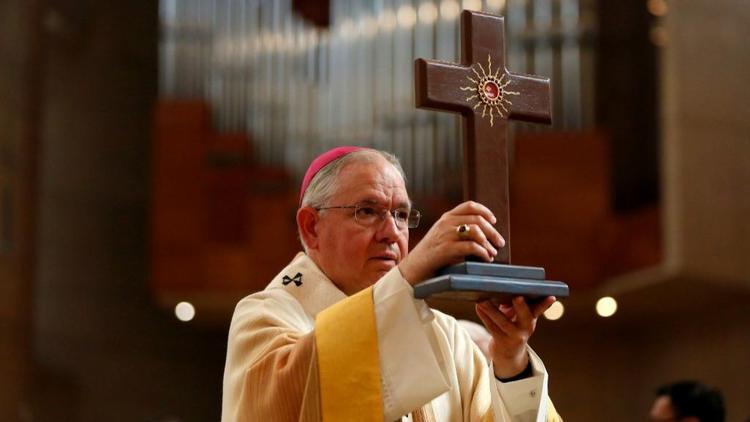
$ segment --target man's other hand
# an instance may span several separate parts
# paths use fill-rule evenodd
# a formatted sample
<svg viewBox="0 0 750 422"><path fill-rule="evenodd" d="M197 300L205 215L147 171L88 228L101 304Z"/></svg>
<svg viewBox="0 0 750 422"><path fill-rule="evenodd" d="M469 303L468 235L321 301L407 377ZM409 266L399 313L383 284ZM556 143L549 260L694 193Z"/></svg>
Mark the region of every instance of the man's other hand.
<svg viewBox="0 0 750 422"><path fill-rule="evenodd" d="M492 336L492 340L490 344L490 352L493 362L495 377L503 379L512 378L524 371L529 362L527 349L528 340L534 332L538 318L557 300L554 296L548 296L543 300L530 306L521 295L513 298L512 305L495 305L489 301L484 301L476 305L476 312Z"/></svg>

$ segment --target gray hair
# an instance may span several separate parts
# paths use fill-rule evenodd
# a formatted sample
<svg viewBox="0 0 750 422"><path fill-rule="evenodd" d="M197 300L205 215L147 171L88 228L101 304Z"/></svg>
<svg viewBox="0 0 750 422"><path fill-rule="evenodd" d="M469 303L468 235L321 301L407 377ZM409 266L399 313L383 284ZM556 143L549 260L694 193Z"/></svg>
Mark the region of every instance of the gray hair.
<svg viewBox="0 0 750 422"><path fill-rule="evenodd" d="M391 153L385 151L368 148L352 152L336 159L332 161L320 170L311 180L305 192L301 201L300 208L305 207L319 208L325 206L335 191L339 174L343 168L350 164L358 162L373 162L379 156L383 158L397 169L403 180L406 181L406 177L403 169L397 157ZM300 233L299 237L305 251L307 252L307 247Z"/></svg>

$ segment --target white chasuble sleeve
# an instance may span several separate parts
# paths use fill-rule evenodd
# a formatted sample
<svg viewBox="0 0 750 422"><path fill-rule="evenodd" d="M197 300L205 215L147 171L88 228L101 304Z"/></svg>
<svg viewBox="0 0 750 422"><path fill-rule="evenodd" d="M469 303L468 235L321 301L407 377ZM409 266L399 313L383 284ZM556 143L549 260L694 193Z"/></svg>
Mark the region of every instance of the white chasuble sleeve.
<svg viewBox="0 0 750 422"><path fill-rule="evenodd" d="M437 337L432 325L435 315L423 300L414 299L412 287L395 268L374 285L373 295L378 343L385 420L395 420L420 407L452 388L486 389L484 393L478 391L462 392L460 401L480 401L472 404L464 403L464 419L475 420L493 420L497 422L542 422L546 421L547 387L547 375L543 364L536 354L529 348L533 377L503 384L495 379L491 366L478 362L484 362L466 333L459 334L454 337L462 345L454 344L465 356L454 358L467 361L461 363L453 362L454 356ZM491 403L484 417L478 416L475 404L483 408L484 394L490 395ZM458 386L450 382L456 377L467 376L473 380L458 380ZM450 374L457 369L457 365L463 368L460 374Z"/></svg>
<svg viewBox="0 0 750 422"><path fill-rule="evenodd" d="M315 340L312 332L305 334L293 329L273 312L264 312L266 308L282 309L289 308L288 304L270 299L262 300L251 298L243 300L238 306L230 330L227 356L224 377L221 421L226 422L247 422L263 420L298 421L306 402L313 405L318 403L317 397L306 397L306 392L310 391L310 374L317 375L317 370L312 366L315 362Z"/></svg>
<svg viewBox="0 0 750 422"><path fill-rule="evenodd" d="M511 382L494 381L491 389L493 406L493 410L496 415L500 413L500 406L504 407L513 422L547 422L547 396L547 374L541 359L528 347L529 356L532 367L532 376L524 379ZM494 370L490 362L490 373L494 375Z"/></svg>
<svg viewBox="0 0 750 422"><path fill-rule="evenodd" d="M374 285L373 295L381 374L384 415L386 421L397 420L448 390L450 385L446 362L449 358L449 351L443 349L431 326L435 316L423 300L414 300L412 287L401 275L398 268L394 268Z"/></svg>

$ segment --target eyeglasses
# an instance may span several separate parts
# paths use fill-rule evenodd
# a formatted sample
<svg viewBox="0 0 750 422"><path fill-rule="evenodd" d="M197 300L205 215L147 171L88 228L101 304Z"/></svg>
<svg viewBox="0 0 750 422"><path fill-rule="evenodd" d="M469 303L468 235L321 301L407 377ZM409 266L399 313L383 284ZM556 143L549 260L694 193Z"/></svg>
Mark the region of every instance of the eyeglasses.
<svg viewBox="0 0 750 422"><path fill-rule="evenodd" d="M369 227L384 221L387 214L391 214L398 228L402 229L407 228L417 228L422 214L417 210L406 208L398 208L391 210L375 205L367 203L361 203L348 206L340 206L322 207L316 208L316 210L339 209L354 209L354 218L357 223L363 226Z"/></svg>

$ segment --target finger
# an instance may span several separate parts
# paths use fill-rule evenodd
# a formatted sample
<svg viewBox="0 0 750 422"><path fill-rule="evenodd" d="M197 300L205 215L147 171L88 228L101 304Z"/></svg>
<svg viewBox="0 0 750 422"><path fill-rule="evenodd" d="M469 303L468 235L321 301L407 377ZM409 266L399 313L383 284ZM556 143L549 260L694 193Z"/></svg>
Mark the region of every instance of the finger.
<svg viewBox="0 0 750 422"><path fill-rule="evenodd" d="M484 217L480 215L467 215L455 216L456 215L450 217L448 221L457 227L461 224L471 224L476 225L479 230L484 234L487 239L494 247L499 248L505 246L505 240L495 227Z"/></svg>
<svg viewBox="0 0 750 422"><path fill-rule="evenodd" d="M493 262L494 256L486 247L470 239L464 240L460 240L454 231L451 238L446 241L441 241L434 244L430 250L430 254L433 258L442 256L451 263L457 263L465 260L469 256L474 256L487 262Z"/></svg>
<svg viewBox="0 0 750 422"><path fill-rule="evenodd" d="M552 296L548 296L542 301L536 304L531 307L531 311L535 318L537 318L543 314L555 301L556 303L556 297Z"/></svg>
<svg viewBox="0 0 750 422"><path fill-rule="evenodd" d="M487 262L493 262L494 257L486 247L482 246L477 243L473 241L460 241L452 244L455 252L460 258L464 259L469 256L475 256L482 259Z"/></svg>
<svg viewBox="0 0 750 422"><path fill-rule="evenodd" d="M489 241L480 227L476 224L470 224L469 227L468 238L465 240L470 240L475 242L486 249L493 258L497 254L497 250ZM459 237L459 241L461 240Z"/></svg>
<svg viewBox="0 0 750 422"><path fill-rule="evenodd" d="M513 298L513 308L515 312L518 317L516 321L520 328L527 331L532 331L534 328L536 319L532 313L532 312L525 300L522 296L517 296Z"/></svg>
<svg viewBox="0 0 750 422"><path fill-rule="evenodd" d="M505 240L496 228L485 218L481 216L472 216L473 223L477 225L488 240L495 246L499 248L505 246Z"/></svg>
<svg viewBox="0 0 750 422"><path fill-rule="evenodd" d="M451 214L456 215L481 215L493 224L497 224L497 220L493 213L485 206L477 202L473 201L467 201L460 204L452 210L450 212Z"/></svg>
<svg viewBox="0 0 750 422"><path fill-rule="evenodd" d="M493 305L488 301L480 303L480 308L486 317L506 335L510 337L514 337L519 335L519 330L508 318Z"/></svg>
<svg viewBox="0 0 750 422"><path fill-rule="evenodd" d="M477 314L480 318L485 326L490 332L494 341L491 343L495 345L495 353L497 350L497 346L506 352L517 348L524 345L528 339L528 335L517 330L514 325L510 322L492 305L488 306L486 302L476 306Z"/></svg>
<svg viewBox="0 0 750 422"><path fill-rule="evenodd" d="M504 303L496 304L498 308L510 321L514 322L516 317L516 315L515 311L512 306L512 298L509 304Z"/></svg>
<svg viewBox="0 0 750 422"><path fill-rule="evenodd" d="M499 328L494 322L484 309L482 305L478 303L475 305L475 309L478 316L486 328L490 333L494 337L502 338L506 338L508 335Z"/></svg>

